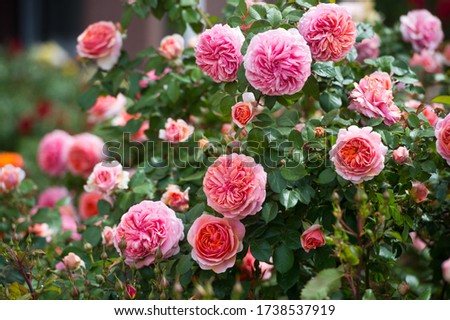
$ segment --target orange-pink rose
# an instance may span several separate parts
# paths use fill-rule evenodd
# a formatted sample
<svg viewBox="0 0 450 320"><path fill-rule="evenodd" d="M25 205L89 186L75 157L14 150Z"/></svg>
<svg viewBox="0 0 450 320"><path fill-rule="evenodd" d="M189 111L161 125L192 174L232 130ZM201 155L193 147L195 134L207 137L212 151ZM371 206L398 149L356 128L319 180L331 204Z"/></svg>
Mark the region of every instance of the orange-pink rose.
<svg viewBox="0 0 450 320"><path fill-rule="evenodd" d="M114 244L114 229L108 226L105 226L102 232L102 243L106 246L113 246Z"/></svg>
<svg viewBox="0 0 450 320"><path fill-rule="evenodd" d="M163 57L169 60L177 59L177 58L181 57L182 54L184 49L184 40L182 36L178 34L172 34L174 35L167 36L162 39L160 43L159 52Z"/></svg>
<svg viewBox="0 0 450 320"><path fill-rule="evenodd" d="M319 224L314 224L305 230L302 234L300 238L301 244L303 249L307 252L308 252L317 248L325 245L326 241L323 233L321 230L322 226Z"/></svg>
<svg viewBox="0 0 450 320"><path fill-rule="evenodd" d="M271 278L274 267L273 265L268 263L259 261L257 266L258 270L256 269L255 264L256 260L251 253L250 248L249 248L246 255L242 260L242 264L240 265L240 269L242 273L241 276L241 280L248 279L252 279L256 278L256 274L259 273L260 280L268 280Z"/></svg>
<svg viewBox="0 0 450 320"><path fill-rule="evenodd" d="M88 112L88 121L92 123L99 123L111 119L125 111L126 104L127 102L126 98L123 94L119 93L117 97L110 96L110 95L98 97L94 105Z"/></svg>
<svg viewBox="0 0 450 320"><path fill-rule="evenodd" d="M232 108L232 119L235 124L240 128L242 128L246 126L263 107L258 108L257 103L255 99L254 94L250 92L246 92L242 95L243 101L235 104Z"/></svg>
<svg viewBox="0 0 450 320"><path fill-rule="evenodd" d="M103 199L104 199L104 195L99 192L96 191L92 192L84 192L80 195L79 202L79 209L80 215L82 219L88 219L98 214L99 212L97 206L98 202Z"/></svg>
<svg viewBox="0 0 450 320"><path fill-rule="evenodd" d="M74 136L74 140L69 149L67 158L69 170L75 175L83 176L87 178L90 174L96 164L102 161L103 155L103 147L104 143L102 139L92 134L88 133L82 133Z"/></svg>
<svg viewBox="0 0 450 320"><path fill-rule="evenodd" d="M0 168L0 193L4 192L8 192L18 187L25 177L25 173L22 169L9 164L8 165L1 167Z"/></svg>
<svg viewBox="0 0 450 320"><path fill-rule="evenodd" d="M427 198L429 191L426 186L422 183L418 181L416 181L412 183L412 187L410 190L410 194L412 198L416 203L420 203L425 201Z"/></svg>
<svg viewBox="0 0 450 320"><path fill-rule="evenodd" d="M446 161L449 166L450 164L450 113L446 117L438 122L435 128L436 145L437 151Z"/></svg>
<svg viewBox="0 0 450 320"><path fill-rule="evenodd" d="M85 264L83 260L77 255L71 252L68 255L63 258L63 262L65 266L68 270L75 270L80 268L81 267L85 268Z"/></svg>
<svg viewBox="0 0 450 320"><path fill-rule="evenodd" d="M393 151L393 155L394 161L398 164L402 164L406 162L408 160L409 156L409 151L405 147L401 146L395 150Z"/></svg>
<svg viewBox="0 0 450 320"><path fill-rule="evenodd" d="M170 207L175 211L182 212L186 211L189 207L189 187L183 192L178 185L169 184L166 189L165 193L161 196L161 201Z"/></svg>
<svg viewBox="0 0 450 320"><path fill-rule="evenodd" d="M163 140L168 142L175 143L183 142L189 139L189 137L193 134L194 130L194 126L188 125L184 120L180 119L175 121L169 117L165 125L165 129L161 129L159 132L159 138Z"/></svg>

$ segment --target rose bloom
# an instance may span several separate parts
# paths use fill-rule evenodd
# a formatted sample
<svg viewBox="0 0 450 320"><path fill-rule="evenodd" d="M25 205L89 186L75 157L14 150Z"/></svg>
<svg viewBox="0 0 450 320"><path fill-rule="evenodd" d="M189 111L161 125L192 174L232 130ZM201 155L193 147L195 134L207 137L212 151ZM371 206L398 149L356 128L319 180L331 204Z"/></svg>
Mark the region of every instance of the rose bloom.
<svg viewBox="0 0 450 320"><path fill-rule="evenodd" d="M364 39L359 43L355 43L355 47L357 51L358 55L357 56L356 61L363 63L365 59L369 59L371 58L373 59L378 58L380 51L380 39L378 35L374 34L373 38L368 38Z"/></svg>
<svg viewBox="0 0 450 320"><path fill-rule="evenodd" d="M392 82L390 77L387 73L376 71L369 76L365 76L359 83L354 83L355 89L351 91L349 96L351 100L349 107L350 110L354 110L369 118L383 118L386 125L392 125L398 122L401 118L401 113L399 109L395 104L393 100L392 87Z"/></svg>
<svg viewBox="0 0 450 320"><path fill-rule="evenodd" d="M303 249L307 252L308 252L317 248L318 247L324 246L326 243L324 235L322 231L321 230L322 226L319 224L314 224L305 230L302 234L300 238L301 244Z"/></svg>
<svg viewBox="0 0 450 320"><path fill-rule="evenodd" d="M111 22L101 21L90 25L87 28L82 34L78 36L77 52L79 56L84 58L95 59L98 66L103 69L108 71L116 64L119 58L122 45L122 35L115 25Z"/></svg>
<svg viewBox="0 0 450 320"><path fill-rule="evenodd" d="M28 230L29 232L34 234L38 237L40 237L45 238L47 242L50 242L51 241L53 232L52 231L47 223L43 223L41 224L35 224L29 227Z"/></svg>
<svg viewBox="0 0 450 320"><path fill-rule="evenodd" d="M257 106L257 102L256 102L254 94L250 92L246 92L242 94L243 101L235 104L232 108L232 119L235 124L240 128L242 128L246 126L260 110Z"/></svg>
<svg viewBox="0 0 450 320"><path fill-rule="evenodd" d="M25 177L25 172L20 168L8 164L8 165L1 167L0 168L0 193L4 192L8 192L12 190L17 188L21 183Z"/></svg>
<svg viewBox="0 0 450 320"><path fill-rule="evenodd" d="M73 143L73 139L67 132L60 130L54 130L43 137L39 144L37 160L41 170L52 176L60 176L66 173L68 152Z"/></svg>
<svg viewBox="0 0 450 320"><path fill-rule="evenodd" d="M88 133L82 133L74 136L74 142L70 147L68 151L68 162L67 162L69 170L75 175L79 175L84 177L88 177L92 171L95 165L102 160L103 156L103 147L104 143L102 139L92 134Z"/></svg>
<svg viewBox="0 0 450 320"><path fill-rule="evenodd" d="M101 162L95 165L93 171L89 177L86 184L84 188L86 192L98 191L106 194L110 194L117 189L128 189L129 175L128 171L124 171L122 165L116 161L110 162Z"/></svg>
<svg viewBox="0 0 450 320"><path fill-rule="evenodd" d="M8 164L13 165L13 166L23 168L24 166L24 160L22 156L18 153L14 152L0 152L0 167L2 167Z"/></svg>
<svg viewBox="0 0 450 320"><path fill-rule="evenodd" d="M245 234L245 226L238 220L234 219L220 218L205 214L196 219L189 231L187 238L189 243L193 248L191 254L193 260L197 262L202 270L211 270L217 273L222 273L235 264L236 258L236 254L243 250L242 240Z"/></svg>
<svg viewBox="0 0 450 320"><path fill-rule="evenodd" d="M306 12L301 19L298 26L299 31L306 41L311 50L312 57L317 61L332 61L337 62L343 59L351 51L356 39L356 27L350 15L346 9L338 5L321 3L315 7L313 7Z"/></svg>
<svg viewBox="0 0 450 320"><path fill-rule="evenodd" d="M311 73L311 53L303 37L294 29L287 30L280 28L275 30L271 30L255 35L251 40L244 58L244 64L246 77L250 84L256 89L261 91L264 95L277 96L294 94L301 90Z"/></svg>
<svg viewBox="0 0 450 320"><path fill-rule="evenodd" d="M77 219L76 212L75 208L71 205L67 205L63 206L60 206L58 209L60 213L61 217L62 224L61 229L62 232L71 232L71 239L74 240L80 240L81 236L78 232Z"/></svg>
<svg viewBox="0 0 450 320"><path fill-rule="evenodd" d="M423 251L427 246L425 242L419 237L418 237L416 232L410 232L409 235L411 239L413 247L417 250L419 251Z"/></svg>
<svg viewBox="0 0 450 320"><path fill-rule="evenodd" d="M161 200L164 203L174 210L180 212L186 211L189 207L189 186L183 193L178 185L169 184L166 189L165 193L162 195Z"/></svg>
<svg viewBox="0 0 450 320"><path fill-rule="evenodd" d="M94 191L95 192L84 192L80 195L78 208L79 210L80 215L82 219L88 219L94 216L98 215L99 211L98 210L97 205L99 201L104 199L104 195L102 193Z"/></svg>
<svg viewBox="0 0 450 320"><path fill-rule="evenodd" d="M415 51L420 51L423 49L436 50L444 38L441 22L438 18L425 9L408 11L408 14L400 17L400 21L401 23L400 28L404 41L411 43Z"/></svg>
<svg viewBox="0 0 450 320"><path fill-rule="evenodd" d="M134 300L136 298L137 292L135 287L129 284L127 284L126 287L126 299L129 300Z"/></svg>
<svg viewBox="0 0 450 320"><path fill-rule="evenodd" d="M184 40L182 36L178 34L172 34L174 35L167 36L162 39L160 43L159 51L160 55L169 60L177 59L177 58L181 57L182 54L184 49Z"/></svg>
<svg viewBox="0 0 450 320"><path fill-rule="evenodd" d="M436 144L437 152L446 160L448 165L450 165L450 113L445 118L440 120L436 125L435 130Z"/></svg>
<svg viewBox="0 0 450 320"><path fill-rule="evenodd" d="M442 274L443 278L446 282L450 283L450 258L443 262L441 266L442 268Z"/></svg>
<svg viewBox="0 0 450 320"><path fill-rule="evenodd" d="M68 255L63 258L63 262L65 266L68 270L75 270L80 268L81 267L85 268L85 264L83 260L77 255L71 252Z"/></svg>
<svg viewBox="0 0 450 320"><path fill-rule="evenodd" d="M92 123L99 123L111 119L125 111L126 104L127 102L126 98L123 94L119 93L117 97L109 96L111 95L105 96L101 96L97 98L96 102L92 108L88 112L88 121Z"/></svg>
<svg viewBox="0 0 450 320"><path fill-rule="evenodd" d="M54 208L57 202L65 198L70 197L69 191L64 187L50 187L46 189L39 195L39 197L37 203L38 206L43 207Z"/></svg>
<svg viewBox="0 0 450 320"><path fill-rule="evenodd" d="M194 49L195 51L196 63L202 71L206 73L216 82L231 82L237 79L237 72L242 62L243 58L241 52L242 45L245 39L239 27L233 28L227 25L218 24L200 34L198 41Z"/></svg>
<svg viewBox="0 0 450 320"><path fill-rule="evenodd" d="M117 251L125 256L125 263L138 269L151 264L155 262L155 259L166 259L178 253L180 249L178 244L184 237L182 221L176 217L175 212L160 201L156 202L150 201L143 201L138 204L133 206L122 216L121 221L115 230L114 237L114 244ZM121 252L119 245L122 239L126 242L126 248Z"/></svg>
<svg viewBox="0 0 450 320"><path fill-rule="evenodd" d="M208 205L227 218L233 218L242 219L249 215L253 215L260 211L266 196L266 189L267 175L262 166L256 163L252 157L234 153L229 155L223 155L216 160L208 169L203 180L203 189L207 198Z"/></svg>
<svg viewBox="0 0 450 320"><path fill-rule="evenodd" d="M418 181L416 181L412 183L412 187L410 190L410 194L412 198L416 203L420 203L425 201L427 198L429 191L426 186L422 183Z"/></svg>
<svg viewBox="0 0 450 320"><path fill-rule="evenodd" d="M408 160L409 156L409 151L405 147L401 146L395 150L393 151L393 155L394 161L398 164L402 164L406 162Z"/></svg>
<svg viewBox="0 0 450 320"><path fill-rule="evenodd" d="M372 131L372 127L367 127L359 128L355 126L351 126L347 129L340 129L338 135L337 140L330 152L330 157L334 164L337 172L343 178L356 184L373 179L376 176L384 169L384 157L388 149L381 141L381 136L377 133Z"/></svg>
<svg viewBox="0 0 450 320"><path fill-rule="evenodd" d="M256 260L251 253L250 248L249 248L245 256L242 261L242 264L240 265L240 269L242 273L241 276L241 280L248 279L254 279L257 272L255 265ZM271 279L272 273L274 266L268 263L264 262L258 261L258 269L259 275L261 280L265 281Z"/></svg>
<svg viewBox="0 0 450 320"><path fill-rule="evenodd" d="M175 121L169 117L165 125L165 130L161 129L159 132L159 138L163 140L168 142L175 143L183 142L189 139L189 137L193 134L194 130L193 126L187 124L184 120L180 119Z"/></svg>
<svg viewBox="0 0 450 320"><path fill-rule="evenodd" d="M104 244L106 246L113 246L114 244L114 229L108 226L105 226L102 232L102 244Z"/></svg>
<svg viewBox="0 0 450 320"><path fill-rule="evenodd" d="M441 56L434 52L429 50L423 50L418 53L414 53L412 58L410 59L409 64L412 67L419 66L425 71L429 73L437 73L442 72L442 61Z"/></svg>

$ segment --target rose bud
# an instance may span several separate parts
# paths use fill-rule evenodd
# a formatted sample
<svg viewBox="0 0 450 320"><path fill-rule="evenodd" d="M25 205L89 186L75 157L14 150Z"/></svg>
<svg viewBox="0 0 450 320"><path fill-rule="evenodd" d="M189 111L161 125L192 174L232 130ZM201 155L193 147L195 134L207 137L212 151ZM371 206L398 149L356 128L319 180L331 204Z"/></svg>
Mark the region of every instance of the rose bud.
<svg viewBox="0 0 450 320"><path fill-rule="evenodd" d="M412 198L416 203L420 203L425 201L427 198L429 191L426 186L422 183L418 181L414 181L416 182L413 182L412 187L410 191L410 194Z"/></svg>
<svg viewBox="0 0 450 320"><path fill-rule="evenodd" d="M129 300L134 300L136 297L137 292L134 286L127 284L126 287L126 299Z"/></svg>
<svg viewBox="0 0 450 320"><path fill-rule="evenodd" d="M75 270L80 268L81 267L85 268L85 264L83 260L77 255L71 252L67 255L67 256L63 258L63 262L65 266L68 270Z"/></svg>
<svg viewBox="0 0 450 320"><path fill-rule="evenodd" d="M311 249L315 249L319 247L324 246L326 242L322 231L321 230L322 226L319 224L314 224L305 230L301 236L300 241L301 239L301 244L303 248L308 253Z"/></svg>
<svg viewBox="0 0 450 320"><path fill-rule="evenodd" d="M394 161L398 164L402 164L406 162L409 156L409 151L405 147L401 146L394 150L393 155Z"/></svg>

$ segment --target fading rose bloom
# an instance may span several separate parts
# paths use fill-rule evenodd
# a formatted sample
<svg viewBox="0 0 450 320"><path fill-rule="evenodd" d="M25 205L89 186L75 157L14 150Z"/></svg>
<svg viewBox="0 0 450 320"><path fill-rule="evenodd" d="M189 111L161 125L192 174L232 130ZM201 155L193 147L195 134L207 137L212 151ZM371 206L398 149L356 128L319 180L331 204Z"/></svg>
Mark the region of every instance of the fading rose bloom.
<svg viewBox="0 0 450 320"><path fill-rule="evenodd" d="M318 247L324 246L326 243L324 235L322 231L321 230L322 226L319 224L314 224L305 230L302 234L300 238L301 244L303 249L307 252L308 252L317 248Z"/></svg>
<svg viewBox="0 0 450 320"><path fill-rule="evenodd" d="M102 243L106 246L113 246L114 244L114 229L108 226L105 226L102 232Z"/></svg>
<svg viewBox="0 0 450 320"><path fill-rule="evenodd" d="M65 266L68 270L76 270L80 268L81 267L85 268L85 264L83 260L77 255L71 252L68 255L63 258L63 262Z"/></svg>
<svg viewBox="0 0 450 320"><path fill-rule="evenodd" d="M393 155L394 161L398 164L403 164L408 160L409 156L409 151L405 147L401 146L395 150L393 151Z"/></svg>
<svg viewBox="0 0 450 320"><path fill-rule="evenodd" d="M323 3L311 8L304 14L299 23L298 28L301 35L303 36L311 50L312 58L318 61L332 61L337 62L343 59L351 51L356 39L356 26L347 10L344 8L335 4L328 4Z"/></svg>
<svg viewBox="0 0 450 320"><path fill-rule="evenodd" d="M338 174L345 179L350 181L356 184L373 179L376 176L384 169L384 157L388 149L381 141L381 136L377 133L372 131L372 127L367 127L359 128L355 126L351 126L347 129L340 129L338 135L337 140L329 153Z"/></svg>
<svg viewBox="0 0 450 320"><path fill-rule="evenodd" d="M125 109L127 102L126 98L123 94L119 93L117 97L109 96L111 95L105 96L101 96L97 98L96 102L92 108L88 110L88 121L91 123L100 123L110 119L120 114L125 111Z"/></svg>
<svg viewBox="0 0 450 320"><path fill-rule="evenodd" d="M35 224L29 227L28 230L29 232L34 234L38 237L40 237L45 238L47 242L50 242L52 238L53 233L48 224L47 223L43 223L41 224Z"/></svg>
<svg viewBox="0 0 450 320"><path fill-rule="evenodd" d="M40 169L51 176L61 176L67 171L68 152L74 141L70 135L64 131L60 130L54 130L43 137L39 144L37 158Z"/></svg>
<svg viewBox="0 0 450 320"><path fill-rule="evenodd" d="M79 56L84 58L95 59L98 66L103 69L108 71L116 64L119 58L122 45L122 35L115 25L111 22L100 21L96 23L89 25L85 31L77 38L78 43L77 46L77 52Z"/></svg>
<svg viewBox="0 0 450 320"><path fill-rule="evenodd" d="M66 205L64 206L60 206L58 209L60 213L61 217L62 224L61 229L62 232L71 232L71 239L74 240L80 240L82 235L78 233L78 227L76 219L76 212L75 208L71 205Z"/></svg>
<svg viewBox="0 0 450 320"><path fill-rule="evenodd" d="M416 181L412 183L412 187L410 190L410 194L412 198L416 203L420 203L425 201L427 198L429 191L426 186L422 183L418 181Z"/></svg>
<svg viewBox="0 0 450 320"><path fill-rule="evenodd" d="M436 125L435 130L436 144L437 152L446 160L448 165L450 165L450 113L445 118L440 120Z"/></svg>
<svg viewBox="0 0 450 320"><path fill-rule="evenodd" d="M443 262L441 266L442 268L442 274L443 278L446 282L450 283L450 258Z"/></svg>
<svg viewBox="0 0 450 320"><path fill-rule="evenodd" d="M25 173L22 169L9 164L0 168L0 193L7 192L17 188L21 183L25 177Z"/></svg>
<svg viewBox="0 0 450 320"><path fill-rule="evenodd" d="M310 50L302 36L294 29L287 30L281 29L271 30L257 34L251 40L244 58L245 75L250 84L265 95L276 96L294 94L301 90L311 73L311 54Z"/></svg>
<svg viewBox="0 0 450 320"><path fill-rule="evenodd" d="M414 53L412 58L410 59L409 64L412 68L416 66L421 67L425 71L429 73L437 73L442 72L442 58L439 54L429 50L421 50L420 53Z"/></svg>
<svg viewBox="0 0 450 320"><path fill-rule="evenodd" d="M50 187L46 189L39 195L39 197L37 203L38 206L43 207L54 208L57 202L65 198L70 197L70 194L66 187Z"/></svg>
<svg viewBox="0 0 450 320"><path fill-rule="evenodd" d="M183 193L178 185L169 184L166 189L165 193L162 195L161 200L163 203L167 205L174 210L178 212L182 212L186 211L189 207L189 186Z"/></svg>
<svg viewBox="0 0 450 320"><path fill-rule="evenodd" d="M236 258L236 254L243 250L242 240L245 234L245 226L238 220L234 219L220 218L205 214L195 220L187 235L187 239L189 243L193 248L191 253L192 259L198 263L201 269L206 270L211 270L217 273L222 273L235 264Z"/></svg>
<svg viewBox="0 0 450 320"><path fill-rule="evenodd" d="M24 166L24 160L22 156L18 153L14 152L0 152L0 167L2 167L9 164L14 166L16 167L23 168Z"/></svg>
<svg viewBox="0 0 450 320"><path fill-rule="evenodd" d="M94 216L98 215L99 211L98 210L97 205L100 200L104 200L104 196L102 193L94 191L95 192L83 192L80 196L78 210L79 208L80 217L83 219L88 219Z"/></svg>
<svg viewBox="0 0 450 320"><path fill-rule="evenodd" d="M253 118L256 115L263 109L262 107L257 105L257 102L253 93L249 92L246 92L242 94L243 101L235 104L232 108L232 119L235 124L240 128L245 127Z"/></svg>
<svg viewBox="0 0 450 320"><path fill-rule="evenodd" d="M176 217L175 212L160 201L156 202L150 201L143 201L138 204L133 206L122 216L121 220L114 233L114 245L119 254L125 256L125 263L138 269L153 264L156 258L161 259L166 259L180 252L179 243L184 237L182 221ZM126 242L126 248L121 252L119 245L122 239Z"/></svg>
<svg viewBox="0 0 450 320"><path fill-rule="evenodd" d="M160 43L159 51L160 55L169 60L177 59L177 58L181 57L182 54L184 49L184 40L182 36L178 34L172 34L174 35L167 36L162 39Z"/></svg>
<svg viewBox="0 0 450 320"><path fill-rule="evenodd" d="M441 22L438 18L425 9L408 11L408 14L400 17L400 23L401 21L400 29L404 41L411 43L415 51L419 52L423 49L436 50L444 38Z"/></svg>
<svg viewBox="0 0 450 320"><path fill-rule="evenodd" d="M380 51L380 39L378 35L374 34L373 38L368 38L364 39L359 43L355 43L355 47L357 51L358 55L357 56L356 61L363 63L365 59L373 59L378 58Z"/></svg>
<svg viewBox="0 0 450 320"><path fill-rule="evenodd" d="M242 275L241 280L246 279L253 279L256 277L257 269L255 268L255 264L256 260L251 253L250 248L249 248L245 256L242 261L240 268ZM274 267L273 265L265 262L258 261L258 268L259 276L261 280L266 281L271 278Z"/></svg>
<svg viewBox="0 0 450 320"><path fill-rule="evenodd" d="M89 192L98 191L102 193L109 194L113 192L118 189L128 189L129 177L129 173L126 171L124 171L122 165L116 161L110 162L101 162L96 164L84 187L85 191Z"/></svg>
<svg viewBox="0 0 450 320"><path fill-rule="evenodd" d="M102 161L103 155L103 149L104 143L102 139L92 134L88 133L82 133L74 136L74 140L68 151L67 161L68 167L72 174L81 176L88 177L92 171L94 167L98 162Z"/></svg>
<svg viewBox="0 0 450 320"><path fill-rule="evenodd" d="M427 246L425 242L419 237L418 237L416 232L410 232L409 235L411 239L413 247L417 250L420 251L422 251L427 248Z"/></svg>
<svg viewBox="0 0 450 320"><path fill-rule="evenodd" d="M166 141L173 143L177 143L187 141L194 131L194 127L187 124L184 120L180 119L175 121L169 117L165 125L165 130L161 129L159 132L159 138Z"/></svg>
<svg viewBox="0 0 450 320"><path fill-rule="evenodd" d="M149 83L154 82L159 80L167 74L171 72L172 71L169 67L165 68L161 75L156 75L156 73L154 69L147 72L143 78L139 83L141 88L147 88L149 84Z"/></svg>
<svg viewBox="0 0 450 320"><path fill-rule="evenodd" d="M227 25L216 24L212 28L205 31L199 36L198 41L195 47L195 51L196 63L200 69L209 75L216 83L225 82L231 82L237 79L237 72L242 62L243 58L241 52L242 45L245 39L239 27L233 28Z"/></svg>
<svg viewBox="0 0 450 320"><path fill-rule="evenodd" d="M401 118L401 113L399 108L395 104L393 100L392 87L392 82L390 77L387 73L376 71L369 76L365 76L359 83L354 83L355 89L351 91L349 96L351 100L349 107L350 110L354 110L369 118L383 118L386 125L390 126L398 122Z"/></svg>
<svg viewBox="0 0 450 320"><path fill-rule="evenodd" d="M229 155L224 155L220 157L208 168L203 181L203 187L207 200L207 204L226 218L233 218L242 219L249 215L253 215L260 211L266 196L266 192L267 174L260 164L256 164L255 160L251 157L234 153Z"/></svg>

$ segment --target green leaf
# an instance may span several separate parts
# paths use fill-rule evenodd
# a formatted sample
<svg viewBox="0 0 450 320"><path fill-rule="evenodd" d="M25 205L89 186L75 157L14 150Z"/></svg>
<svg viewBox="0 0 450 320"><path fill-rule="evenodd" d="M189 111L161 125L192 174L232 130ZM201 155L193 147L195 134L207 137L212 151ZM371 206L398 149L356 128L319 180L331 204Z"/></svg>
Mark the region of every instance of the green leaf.
<svg viewBox="0 0 450 320"><path fill-rule="evenodd" d="M268 127L272 125L273 125L274 121L271 116L266 113L262 113L258 115L251 121L257 126L260 127Z"/></svg>
<svg viewBox="0 0 450 320"><path fill-rule="evenodd" d="M257 20L259 20L263 19L266 15L266 10L264 5L258 5L256 4L249 7L248 6L248 10L249 16L250 16Z"/></svg>
<svg viewBox="0 0 450 320"><path fill-rule="evenodd" d="M293 251L284 245L279 245L275 250L273 259L276 270L281 273L285 273L289 271L293 266L294 262L294 256Z"/></svg>
<svg viewBox="0 0 450 320"><path fill-rule="evenodd" d="M184 255L179 258L176 266L176 270L179 275L183 274L189 271L192 267L194 263L194 262L192 259L190 254L186 255Z"/></svg>
<svg viewBox="0 0 450 320"><path fill-rule="evenodd" d="M96 87L95 86L91 86L90 88L85 91L80 95L79 94L78 102L81 106L83 110L87 110L91 108L95 103L97 99L100 94L100 90Z"/></svg>
<svg viewBox="0 0 450 320"><path fill-rule="evenodd" d="M277 122L278 126L293 127L297 124L298 124L300 116L297 110L290 109L292 110L288 110L281 115L277 120Z"/></svg>
<svg viewBox="0 0 450 320"><path fill-rule="evenodd" d="M245 0L240 0L239 3L239 10L242 16L246 15L247 13L247 5Z"/></svg>
<svg viewBox="0 0 450 320"><path fill-rule="evenodd" d="M450 96L448 95L440 95L442 96L438 96L432 99L432 102L436 103L440 103L450 105Z"/></svg>
<svg viewBox="0 0 450 320"><path fill-rule="evenodd" d="M100 242L101 238L101 232L100 228L94 226L90 226L92 227L89 227L83 232L82 239L87 242L91 244L93 246L95 246Z"/></svg>
<svg viewBox="0 0 450 320"><path fill-rule="evenodd" d="M100 215L109 215L111 212L111 207L110 203L105 200L101 199L103 200L98 201L97 206L98 210Z"/></svg>
<svg viewBox="0 0 450 320"><path fill-rule="evenodd" d="M30 193L33 191L37 190L37 187L34 182L30 179L24 179L20 184L18 188L18 190L20 193L25 195Z"/></svg>
<svg viewBox="0 0 450 320"><path fill-rule="evenodd" d="M327 126L337 117L339 113L339 109L335 109L330 111L325 114L322 120L322 124L325 126Z"/></svg>
<svg viewBox="0 0 450 320"><path fill-rule="evenodd" d="M312 71L315 73L319 76L325 78L334 78L336 75L336 73L333 62L315 62L313 66Z"/></svg>
<svg viewBox="0 0 450 320"><path fill-rule="evenodd" d="M375 294L374 293L372 289L366 289L366 290L362 298L362 300L376 300Z"/></svg>
<svg viewBox="0 0 450 320"><path fill-rule="evenodd" d="M287 209L294 207L298 202L298 195L296 191L294 190L285 189L281 192L280 197L280 203Z"/></svg>
<svg viewBox="0 0 450 320"><path fill-rule="evenodd" d="M302 164L295 162L291 161L286 163L286 165L282 167L280 171L283 178L288 181L295 181L299 180L304 177L308 174L305 168Z"/></svg>
<svg viewBox="0 0 450 320"><path fill-rule="evenodd" d="M306 82L302 90L308 96L310 96L317 100L319 99L319 92L320 94L319 85L317 79L312 75L311 75Z"/></svg>
<svg viewBox="0 0 450 320"><path fill-rule="evenodd" d="M272 249L270 244L265 240L258 239L258 241L251 242L250 246L250 250L255 259L265 262L270 262L270 259L272 255Z"/></svg>
<svg viewBox="0 0 450 320"><path fill-rule="evenodd" d="M341 97L333 93L331 93L326 91L321 93L319 99L321 107L327 112L328 112L334 109L338 109L342 106L342 102Z"/></svg>
<svg viewBox="0 0 450 320"><path fill-rule="evenodd" d="M232 106L236 103L236 100L234 96L228 95L221 100L220 104L220 108L221 112L224 116L228 116L231 115L231 110Z"/></svg>
<svg viewBox="0 0 450 320"><path fill-rule="evenodd" d="M278 206L276 202L269 202L265 204L262 211L262 216L265 222L268 223L276 218L278 214Z"/></svg>
<svg viewBox="0 0 450 320"><path fill-rule="evenodd" d="M280 11L276 8L272 7L267 12L267 18L273 27L277 27L281 22L282 20L282 15Z"/></svg>
<svg viewBox="0 0 450 320"><path fill-rule="evenodd" d="M268 177L268 179L269 185L273 192L279 193L283 191L283 189L285 189L287 185L287 181L282 178L280 171L276 170L273 171L269 172Z"/></svg>
<svg viewBox="0 0 450 320"><path fill-rule="evenodd" d="M413 113L409 113L407 121L409 126L412 128L418 128L420 125L420 120L417 115Z"/></svg>
<svg viewBox="0 0 450 320"><path fill-rule="evenodd" d="M179 84L173 77L169 82L167 92L169 100L173 103L176 103L178 100L180 95L180 91Z"/></svg>
<svg viewBox="0 0 450 320"><path fill-rule="evenodd" d="M331 183L336 177L336 172L333 170L329 168L327 168L320 173L318 179L317 178L317 183L325 185Z"/></svg>
<svg viewBox="0 0 450 320"><path fill-rule="evenodd" d="M39 224L43 223L47 223L52 230L59 231L61 230L61 216L58 210L54 210L47 208L40 208L36 214L31 217L32 221Z"/></svg>
<svg viewBox="0 0 450 320"><path fill-rule="evenodd" d="M188 222L192 223L193 222L199 217L203 214L204 211L206 206L205 203L198 203L191 209L185 213L186 219L187 217Z"/></svg>
<svg viewBox="0 0 450 320"><path fill-rule="evenodd" d="M329 299L331 294L338 290L341 285L340 279L343 275L341 271L337 269L325 269L320 272L306 284L301 293L301 299L306 300L320 300Z"/></svg>
<svg viewBox="0 0 450 320"><path fill-rule="evenodd" d="M197 5L198 1L199 0L180 0L180 4L182 7L186 7L193 6Z"/></svg>
<svg viewBox="0 0 450 320"><path fill-rule="evenodd" d="M365 39L368 39L374 37L374 32L371 25L366 23L358 23L357 28L356 27L357 35L356 42L360 42Z"/></svg>

